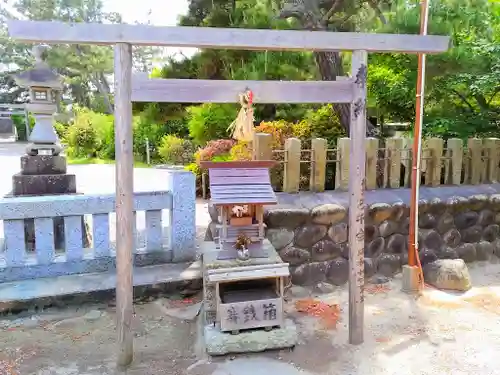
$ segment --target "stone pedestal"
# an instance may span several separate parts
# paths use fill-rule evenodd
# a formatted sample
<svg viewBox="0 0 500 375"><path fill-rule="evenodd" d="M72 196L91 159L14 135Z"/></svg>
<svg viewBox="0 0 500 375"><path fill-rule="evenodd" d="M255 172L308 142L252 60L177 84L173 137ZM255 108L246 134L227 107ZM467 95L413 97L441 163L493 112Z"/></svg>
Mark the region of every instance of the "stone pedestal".
<svg viewBox="0 0 500 375"><path fill-rule="evenodd" d="M62 156L42 155L30 156L26 155L21 157L21 172L13 176L13 184L12 195L16 196L35 195L72 194L76 193L76 180L75 175L66 174L66 159Z"/></svg>
<svg viewBox="0 0 500 375"><path fill-rule="evenodd" d="M23 175L57 175L66 174L67 170L67 165L66 158L62 156L42 155L31 156L25 155L21 157L21 170Z"/></svg>
<svg viewBox="0 0 500 375"><path fill-rule="evenodd" d="M65 156L53 155L25 155L21 157L21 172L12 176L12 192L8 196L12 197L23 196L37 196L67 194L76 194L76 177L72 174L67 174L67 165ZM54 217L54 240L56 249L64 249L64 217ZM34 219L25 219L25 235L28 251L33 251L35 247ZM82 218L83 247L88 247L90 243L91 239L88 227Z"/></svg>
<svg viewBox="0 0 500 375"><path fill-rule="evenodd" d="M221 259L218 255L221 250L214 242L204 242L201 249L203 258L203 273L204 295L203 308L205 323L204 337L207 353L211 355L221 355L231 353L253 352L274 349L293 347L297 341L297 333L294 323L284 317L283 278L289 276L288 264L284 263L270 242L266 238L262 243L268 255L267 257L251 258L247 260L231 259Z"/></svg>

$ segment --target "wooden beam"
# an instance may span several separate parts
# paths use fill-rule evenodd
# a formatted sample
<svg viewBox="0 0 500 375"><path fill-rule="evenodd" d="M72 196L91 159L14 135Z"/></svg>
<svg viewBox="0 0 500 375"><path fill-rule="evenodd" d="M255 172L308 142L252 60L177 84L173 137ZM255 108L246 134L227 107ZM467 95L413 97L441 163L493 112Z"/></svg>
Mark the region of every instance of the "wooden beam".
<svg viewBox="0 0 500 375"><path fill-rule="evenodd" d="M350 103L353 97L352 80L332 81L243 81L221 80L173 79L150 79L141 74L134 74L132 86L132 101L139 102L199 103L239 103L239 94L252 89L254 103Z"/></svg>
<svg viewBox="0 0 500 375"><path fill-rule="evenodd" d="M365 205L364 201L365 177L365 152L366 124L366 101L367 51L354 51L352 55L352 76L355 80L354 93L354 100L351 105L350 116L350 155L349 178L349 267L349 343L357 345L363 343L364 319L364 228Z"/></svg>
<svg viewBox="0 0 500 375"><path fill-rule="evenodd" d="M117 365L121 367L127 366L133 361L133 339L132 326L133 304L133 273L132 254L135 242L134 234L135 222L133 199L133 155L131 86L132 66L132 48L130 44L119 43L115 46L114 55L115 118L116 160L116 262L117 274L116 297L117 331Z"/></svg>
<svg viewBox="0 0 500 375"><path fill-rule="evenodd" d="M112 45L116 43L129 43L135 45L147 45L181 47L216 48L248 50L308 50L317 51L364 50L372 52L440 53L449 49L450 38L446 36L427 36L392 34L340 33L319 31L268 30L258 29L231 29L207 27L174 27L143 25L80 23L67 23L43 21L28 21L8 20L9 36L19 41L36 43L40 42L56 44L65 43Z"/></svg>

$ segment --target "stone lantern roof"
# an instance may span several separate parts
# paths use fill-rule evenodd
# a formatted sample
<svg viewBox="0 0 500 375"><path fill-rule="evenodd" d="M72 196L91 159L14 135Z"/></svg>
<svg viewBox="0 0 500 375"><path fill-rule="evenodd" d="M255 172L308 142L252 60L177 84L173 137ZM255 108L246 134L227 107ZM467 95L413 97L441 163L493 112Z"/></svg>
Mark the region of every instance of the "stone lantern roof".
<svg viewBox="0 0 500 375"><path fill-rule="evenodd" d="M34 68L22 72L14 76L15 81L19 86L24 88L35 87L41 87L50 88L56 90L62 90L63 86L62 77L54 72L50 68L44 59L44 53L47 47L38 45L33 48L33 54L35 58L35 64Z"/></svg>

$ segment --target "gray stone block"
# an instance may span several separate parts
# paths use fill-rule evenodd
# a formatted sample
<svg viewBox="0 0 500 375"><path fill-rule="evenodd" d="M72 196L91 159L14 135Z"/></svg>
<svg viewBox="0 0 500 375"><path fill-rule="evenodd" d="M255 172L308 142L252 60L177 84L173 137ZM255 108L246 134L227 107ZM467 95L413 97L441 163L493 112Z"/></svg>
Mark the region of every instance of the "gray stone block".
<svg viewBox="0 0 500 375"><path fill-rule="evenodd" d="M21 175L44 175L65 174L67 170L67 164L65 156L40 155L32 156L25 155L21 157Z"/></svg>
<svg viewBox="0 0 500 375"><path fill-rule="evenodd" d="M13 196L32 195L44 195L67 194L72 194L76 193L76 180L75 175L66 174L40 175L27 175L17 174L13 176Z"/></svg>
<svg viewBox="0 0 500 375"><path fill-rule="evenodd" d="M298 335L296 325L290 320L286 320L284 325L280 328L276 328L270 331L258 330L246 331L236 335L229 333L222 333L218 328L211 325L205 326L204 335L206 350L209 355L222 355L232 353L261 352L266 350L286 348L294 347L298 340Z"/></svg>
<svg viewBox="0 0 500 375"><path fill-rule="evenodd" d="M63 255L57 255L50 264L37 264L33 259L29 262L18 267L2 267L0 264L0 283L24 280L65 276L72 275L101 273L116 270L116 260L115 256L98 257L93 257L92 254L85 254L84 258L80 260L69 260ZM163 250L165 251L147 252L138 252L133 254L134 267L142 267L170 263L172 259L172 250Z"/></svg>
<svg viewBox="0 0 500 375"><path fill-rule="evenodd" d="M5 135L9 135L14 134L14 128L15 128L13 120L9 117L1 117L0 120L0 134Z"/></svg>
<svg viewBox="0 0 500 375"><path fill-rule="evenodd" d="M439 289L449 290L466 291L471 288L471 279L465 262L461 259L442 259L425 265L423 269L425 282Z"/></svg>

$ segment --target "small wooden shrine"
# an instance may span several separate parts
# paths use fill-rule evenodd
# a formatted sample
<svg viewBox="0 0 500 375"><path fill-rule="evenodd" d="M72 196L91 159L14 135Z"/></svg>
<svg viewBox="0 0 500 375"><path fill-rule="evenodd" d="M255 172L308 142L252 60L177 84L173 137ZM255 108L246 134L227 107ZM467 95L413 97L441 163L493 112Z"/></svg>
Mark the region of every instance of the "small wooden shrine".
<svg viewBox="0 0 500 375"><path fill-rule="evenodd" d="M264 211L264 205L276 204L277 200L270 181L269 168L275 165L275 161L234 161L230 162L202 162L201 167L209 169L211 201L218 209L220 218L218 227L219 235L218 242L220 249L218 259L233 259L264 258L269 256L263 243L265 236Z"/></svg>
<svg viewBox="0 0 500 375"><path fill-rule="evenodd" d="M277 204L277 199L270 183L269 168L275 164L273 161L247 161L243 162L204 162L201 167L209 169L211 200L219 212L218 240L202 244L204 285L205 341L207 352L212 355L250 351L256 351L251 347L257 345L260 350L274 349L294 346L297 341L296 326L284 317L284 281L289 275L289 265L284 263L270 242L265 238L264 205ZM262 329L266 331L263 337Z"/></svg>

